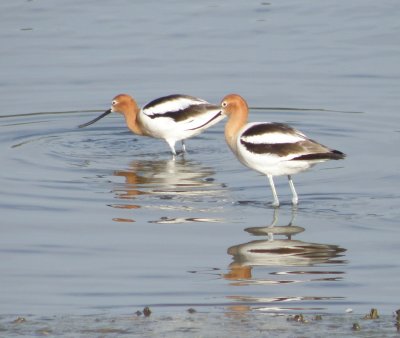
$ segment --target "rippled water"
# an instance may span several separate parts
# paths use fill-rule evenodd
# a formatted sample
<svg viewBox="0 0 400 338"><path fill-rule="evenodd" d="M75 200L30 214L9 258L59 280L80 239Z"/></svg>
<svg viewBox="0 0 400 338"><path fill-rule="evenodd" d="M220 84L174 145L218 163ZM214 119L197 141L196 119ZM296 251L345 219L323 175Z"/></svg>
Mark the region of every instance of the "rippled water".
<svg viewBox="0 0 400 338"><path fill-rule="evenodd" d="M85 2L20 1L0 4L4 18L0 21L2 45L0 92L3 107L0 116L0 230L0 314L64 314L127 313L147 305L159 312L193 306L215 309L344 313L347 308L364 313L373 305L388 314L398 308L397 294L400 283L399 248L399 119L399 36L395 2L354 1L311 4L306 2L250 2L152 3L89 1ZM76 128L107 108L114 94L125 92L133 94L141 105L158 96L178 92L199 96L215 103L230 91L241 93L251 105L251 121L277 121L291 123L319 142L348 153L347 160L322 164L309 172L293 177L301 200L298 209L292 210L286 178L275 180L282 205L277 211L271 207L272 196L266 178L239 165L223 141L223 122L187 143L189 154L172 162L168 146L163 141L131 135L120 116L109 117L84 130Z"/></svg>

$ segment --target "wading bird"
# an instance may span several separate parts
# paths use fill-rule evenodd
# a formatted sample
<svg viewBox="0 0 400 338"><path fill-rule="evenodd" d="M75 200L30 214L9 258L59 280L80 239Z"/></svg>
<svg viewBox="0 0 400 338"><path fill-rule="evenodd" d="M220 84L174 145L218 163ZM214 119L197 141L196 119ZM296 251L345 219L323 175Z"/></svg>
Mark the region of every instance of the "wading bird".
<svg viewBox="0 0 400 338"><path fill-rule="evenodd" d="M292 179L291 175L307 170L315 164L329 160L336 160L343 159L346 155L339 151L331 149L310 139L301 132L284 123L261 122L247 123L248 115L248 106L245 100L240 96L236 94L231 94L224 97L221 103L223 114L227 116L228 120L225 127L225 138L228 145L241 163L248 167L268 176L273 196L273 206L278 207L279 201L272 176L287 175L292 195L292 201L293 205L298 205L298 197Z"/></svg>
<svg viewBox="0 0 400 338"><path fill-rule="evenodd" d="M164 139L168 144L174 157L178 154L175 150L175 143L180 140L182 141L182 153L186 152L184 140L191 137L199 134L206 129L220 121L224 117L220 106L213 105L199 98L186 95L175 94L159 98L152 101L140 109L134 99L130 96L126 94L119 94L112 101L111 108L93 120L79 126L81 128L88 126L96 122L112 112L120 113L124 115L127 127L135 134Z"/></svg>

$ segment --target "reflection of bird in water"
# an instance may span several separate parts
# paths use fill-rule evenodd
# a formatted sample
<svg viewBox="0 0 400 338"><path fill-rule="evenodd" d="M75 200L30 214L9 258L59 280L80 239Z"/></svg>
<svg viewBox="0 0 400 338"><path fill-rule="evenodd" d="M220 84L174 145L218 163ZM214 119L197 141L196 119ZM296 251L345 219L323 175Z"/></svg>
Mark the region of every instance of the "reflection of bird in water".
<svg viewBox="0 0 400 338"><path fill-rule="evenodd" d="M117 196L122 199L131 198L143 194L156 194L160 195L171 194L194 195L202 193L202 189L208 188L207 192L210 193L209 187L215 186L212 177L215 173L211 168L202 166L194 161L189 161L182 158L178 160L137 161L132 161L128 169L115 171L114 176L124 177L125 181L123 184L116 184L114 191Z"/></svg>
<svg viewBox="0 0 400 338"><path fill-rule="evenodd" d="M201 201L203 196L219 198L224 191L213 179L215 172L212 168L204 166L197 162L181 157L175 160L139 161L132 161L128 169L115 171L113 176L124 177L124 183L115 183L113 191L117 198L121 200L126 200L124 204L114 204L113 207L126 209L141 208L137 201L135 205L126 202L128 200L136 200L139 195L153 196L162 200L171 200L177 198L183 199L186 203L180 203L176 206L170 205L166 206L151 202L147 199L140 199L148 206L164 209L175 210L179 210L192 213L195 211L199 214L192 216L182 215L172 218L164 216L157 220L149 222L160 223L209 222L217 222L221 220L205 217L204 210L198 209L192 206L188 206L186 202L191 199L195 201Z"/></svg>
<svg viewBox="0 0 400 338"><path fill-rule="evenodd" d="M310 139L301 132L285 124L280 123L262 122L247 123L248 115L248 107L246 102L241 96L234 94L226 96L222 101L223 113L229 117L225 128L225 136L227 144L242 164L263 174L267 175L273 194L273 206L279 206L279 201L274 184L273 176L287 175L290 188L292 192L292 202L295 206L298 202L298 197L292 180L291 175L307 170L311 167L318 163L333 159L336 160L346 157L342 152L328 148Z"/></svg>
<svg viewBox="0 0 400 338"><path fill-rule="evenodd" d="M341 260L331 260L337 257L346 250L336 245L309 243L297 240L281 239L277 240L258 240L234 246L228 249L228 253L233 256L235 265L268 266L309 266L317 264L328 263L334 264L343 263Z"/></svg>
<svg viewBox="0 0 400 338"><path fill-rule="evenodd" d="M220 107L209 103L201 99L195 97L184 95L171 95L153 100L140 109L134 99L130 96L126 94L120 94L113 98L111 108L101 115L93 120L79 126L81 128L85 127L94 123L112 112L120 113L124 115L127 126L134 134L163 139L167 142L172 152L173 156L177 155L175 148L176 141L182 140L182 152L185 152L185 147L184 140L200 133L224 118Z"/></svg>
<svg viewBox="0 0 400 338"><path fill-rule="evenodd" d="M337 245L313 243L296 240L292 240L291 236L304 231L303 227L296 226L292 224L296 213L293 210L292 219L288 225L284 226L276 226L277 218L277 209L275 209L273 221L271 225L263 227L253 227L247 228L244 230L257 236L267 236L267 239L261 240L257 240L233 246L228 249L228 254L233 255L233 261L229 266L230 272L223 277L229 279L250 279L252 276L252 268L256 266L313 266L319 264L342 264L346 261L337 258L342 256L342 254L345 250ZM287 237L283 239L275 239L279 234ZM327 271L322 273L331 274ZM313 274L313 272L303 272L308 273Z"/></svg>

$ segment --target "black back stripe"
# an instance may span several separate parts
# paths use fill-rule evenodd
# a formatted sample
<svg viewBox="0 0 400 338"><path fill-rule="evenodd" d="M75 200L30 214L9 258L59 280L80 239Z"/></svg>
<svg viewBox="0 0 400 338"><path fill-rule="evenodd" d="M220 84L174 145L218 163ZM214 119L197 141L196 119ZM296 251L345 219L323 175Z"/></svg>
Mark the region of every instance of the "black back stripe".
<svg viewBox="0 0 400 338"><path fill-rule="evenodd" d="M155 113L148 115L151 119L162 117L170 118L174 120L175 122L179 122L187 120L191 118L194 118L205 113L209 110L216 109L218 109L218 107L210 104L201 104L197 105L192 105L184 109L179 110L175 111L169 111L162 113Z"/></svg>
<svg viewBox="0 0 400 338"><path fill-rule="evenodd" d="M293 143L278 143L274 144L260 143L255 143L247 142L241 139L240 142L248 151L257 154L274 154L282 157L286 156L290 154L300 154L304 153L304 149L299 142Z"/></svg>
<svg viewBox="0 0 400 338"><path fill-rule="evenodd" d="M194 130L199 129L209 124L214 120L223 114L222 113L221 111L219 112L208 121L202 125L194 128L188 129L190 130Z"/></svg>
<svg viewBox="0 0 400 338"><path fill-rule="evenodd" d="M248 129L242 134L242 137L248 137L261 135L265 134L276 133L290 134L297 135L298 133L295 129L285 124L281 123L263 123L261 124L257 124L253 126L252 126Z"/></svg>
<svg viewBox="0 0 400 338"><path fill-rule="evenodd" d="M156 107L157 105L161 105L169 101L173 101L177 100L184 99L190 100L196 102L203 103L203 101L195 97L194 97L187 95L175 94L171 94L173 95L170 95L158 98L146 104L143 108L143 110L148 109L150 109ZM206 103L205 100L204 103Z"/></svg>

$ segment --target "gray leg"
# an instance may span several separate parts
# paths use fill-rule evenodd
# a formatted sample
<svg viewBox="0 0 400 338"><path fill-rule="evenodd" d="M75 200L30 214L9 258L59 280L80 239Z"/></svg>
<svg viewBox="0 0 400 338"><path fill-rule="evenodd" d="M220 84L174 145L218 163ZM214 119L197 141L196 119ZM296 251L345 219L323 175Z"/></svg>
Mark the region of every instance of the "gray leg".
<svg viewBox="0 0 400 338"><path fill-rule="evenodd" d="M291 175L288 175L288 180L289 184L292 194L292 203L293 205L297 205L298 203L298 196L295 189L294 184L292 180Z"/></svg>
<svg viewBox="0 0 400 338"><path fill-rule="evenodd" d="M278 209L274 209L273 215L273 219L271 225L270 223L270 227L271 227L275 226L278 220Z"/></svg>
<svg viewBox="0 0 400 338"><path fill-rule="evenodd" d="M182 146L182 152L185 153L186 153L186 146L184 140L181 140Z"/></svg>
<svg viewBox="0 0 400 338"><path fill-rule="evenodd" d="M291 219L288 225L291 226L293 225L297 214L297 205L292 205L291 215Z"/></svg>
<svg viewBox="0 0 400 338"><path fill-rule="evenodd" d="M272 206L277 207L279 207L279 201L275 187L272 175L267 175L268 177L272 192L273 196L273 201Z"/></svg>
<svg viewBox="0 0 400 338"><path fill-rule="evenodd" d="M276 224L278 220L278 209L276 208L274 208L273 217L272 223L266 228L269 229L273 229ZM273 241L274 237L274 236L273 232L269 232L267 233L268 239L269 241Z"/></svg>

